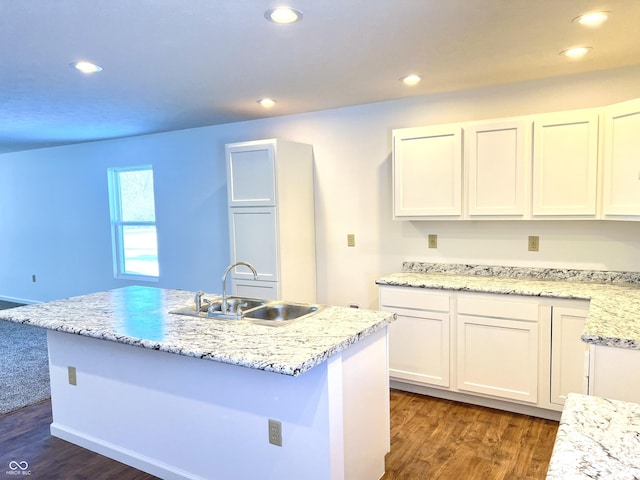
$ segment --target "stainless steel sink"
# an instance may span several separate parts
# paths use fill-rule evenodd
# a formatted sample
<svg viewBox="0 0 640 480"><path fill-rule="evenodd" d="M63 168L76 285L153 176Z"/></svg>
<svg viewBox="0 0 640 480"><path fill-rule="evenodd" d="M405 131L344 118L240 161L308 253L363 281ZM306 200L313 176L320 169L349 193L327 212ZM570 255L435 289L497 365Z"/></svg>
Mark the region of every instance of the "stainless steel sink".
<svg viewBox="0 0 640 480"><path fill-rule="evenodd" d="M321 307L317 305L290 303L288 302L277 301L268 303L263 306L245 312L245 318L263 323L285 322L302 318L317 312Z"/></svg>
<svg viewBox="0 0 640 480"><path fill-rule="evenodd" d="M238 311L246 312L246 311L266 304L268 300L261 299L242 297L227 297L228 312L237 315ZM211 302L211 308L205 308L205 311L214 312L221 312L222 300L220 299Z"/></svg>
<svg viewBox="0 0 640 480"><path fill-rule="evenodd" d="M214 317L222 314L222 299L218 298L213 300L204 300L198 313L194 304L170 311L170 313L184 315L200 317L205 317L209 316ZM268 301L264 299L251 298L247 297L227 297L228 313L233 316L237 316L239 312L244 312L251 309L265 305Z"/></svg>
<svg viewBox="0 0 640 480"><path fill-rule="evenodd" d="M188 305L174 310L169 313L198 317L206 317L235 320L244 318L255 323L270 325L280 325L309 316L323 308L319 305L296 303L281 301L273 301L255 298L231 296L227 298L228 312L222 313L222 298L217 298L203 301L200 311L196 311L195 305Z"/></svg>

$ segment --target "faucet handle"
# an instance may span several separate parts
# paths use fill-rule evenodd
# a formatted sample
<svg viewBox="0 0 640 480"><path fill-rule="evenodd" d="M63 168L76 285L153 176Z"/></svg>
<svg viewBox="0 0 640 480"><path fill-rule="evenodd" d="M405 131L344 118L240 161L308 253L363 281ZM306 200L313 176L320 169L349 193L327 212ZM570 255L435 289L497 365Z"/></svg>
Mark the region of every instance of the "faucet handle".
<svg viewBox="0 0 640 480"><path fill-rule="evenodd" d="M194 301L195 303L195 311L199 313L201 309L204 292L205 291L198 291L195 295Z"/></svg>

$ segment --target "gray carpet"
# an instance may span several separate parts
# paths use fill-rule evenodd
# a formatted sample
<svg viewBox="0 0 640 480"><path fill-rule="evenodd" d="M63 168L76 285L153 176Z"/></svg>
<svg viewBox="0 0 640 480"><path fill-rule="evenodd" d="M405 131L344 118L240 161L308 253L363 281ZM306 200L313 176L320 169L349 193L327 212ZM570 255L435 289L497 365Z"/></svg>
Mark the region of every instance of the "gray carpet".
<svg viewBox="0 0 640 480"><path fill-rule="evenodd" d="M46 330L34 327L0 320L0 414L6 414L18 409L38 402L50 397L50 392L48 358L46 336ZM15 306L7 302L0 302L0 309Z"/></svg>

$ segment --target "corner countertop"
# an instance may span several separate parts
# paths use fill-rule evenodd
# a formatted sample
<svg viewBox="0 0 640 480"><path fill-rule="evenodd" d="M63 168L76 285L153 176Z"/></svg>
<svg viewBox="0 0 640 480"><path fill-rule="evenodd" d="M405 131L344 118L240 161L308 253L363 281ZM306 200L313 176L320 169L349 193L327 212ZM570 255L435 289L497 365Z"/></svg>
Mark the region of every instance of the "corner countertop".
<svg viewBox="0 0 640 480"><path fill-rule="evenodd" d="M547 480L584 479L627 479L632 480L640 478L640 405L632 403L572 393L568 395L560 422L547 475Z"/></svg>
<svg viewBox="0 0 640 480"><path fill-rule="evenodd" d="M387 312L328 306L312 316L283 325L271 326L256 324L246 320L226 320L194 317L168 313L173 310L193 303L194 293L186 291L134 286L114 290L84 295L56 301L19 307L0 311L0 319L33 326L151 349L273 372L286 375L297 376L387 325L394 319L395 315ZM217 295L205 295L207 299Z"/></svg>
<svg viewBox="0 0 640 480"><path fill-rule="evenodd" d="M640 350L640 273L541 269L509 267L491 267L466 265L426 264L415 262L405 262L402 272L392 274L379 279L375 282L380 285L386 285L474 292L589 300L590 304L584 331L581 338L584 342L592 344Z"/></svg>

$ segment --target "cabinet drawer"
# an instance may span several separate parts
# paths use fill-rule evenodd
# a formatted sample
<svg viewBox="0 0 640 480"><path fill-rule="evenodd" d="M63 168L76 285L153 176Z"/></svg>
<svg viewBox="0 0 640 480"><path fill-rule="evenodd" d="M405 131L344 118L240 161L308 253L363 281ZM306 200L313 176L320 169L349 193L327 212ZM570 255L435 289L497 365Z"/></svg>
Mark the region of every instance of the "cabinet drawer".
<svg viewBox="0 0 640 480"><path fill-rule="evenodd" d="M386 287L382 286L380 289L380 305L386 307L394 308L426 310L440 312L449 312L449 294L423 290L423 289L407 287Z"/></svg>
<svg viewBox="0 0 640 480"><path fill-rule="evenodd" d="M534 302L512 301L501 300L489 298L466 296L459 296L457 302L457 310L459 314L465 314L477 316L500 318L504 318L528 321L538 321L538 304Z"/></svg>

